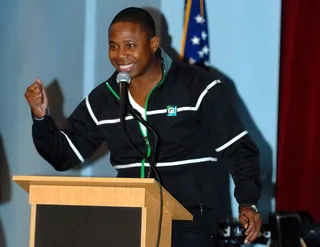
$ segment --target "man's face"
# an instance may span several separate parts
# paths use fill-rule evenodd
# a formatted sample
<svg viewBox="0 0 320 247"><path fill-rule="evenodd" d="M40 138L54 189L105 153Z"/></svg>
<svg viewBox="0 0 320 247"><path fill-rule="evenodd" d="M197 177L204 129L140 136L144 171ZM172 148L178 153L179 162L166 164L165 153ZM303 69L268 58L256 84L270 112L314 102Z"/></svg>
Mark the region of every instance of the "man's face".
<svg viewBox="0 0 320 247"><path fill-rule="evenodd" d="M140 24L128 22L119 22L112 25L109 30L109 58L112 64L116 69L118 71L125 71L129 73L132 78L137 77L143 74L148 68L153 58L155 52L158 47L154 47L155 43L153 39L157 39L157 37L150 39L147 34L145 30L140 26Z"/></svg>

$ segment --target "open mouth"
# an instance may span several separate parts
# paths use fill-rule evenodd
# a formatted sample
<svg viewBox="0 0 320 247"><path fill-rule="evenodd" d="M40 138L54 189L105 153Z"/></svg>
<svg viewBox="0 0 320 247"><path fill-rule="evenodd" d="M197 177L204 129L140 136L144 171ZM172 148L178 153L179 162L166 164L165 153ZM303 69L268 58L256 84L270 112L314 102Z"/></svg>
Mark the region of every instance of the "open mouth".
<svg viewBox="0 0 320 247"><path fill-rule="evenodd" d="M135 64L129 64L127 65L118 65L120 71L126 71L126 72L130 71L130 70L133 66Z"/></svg>

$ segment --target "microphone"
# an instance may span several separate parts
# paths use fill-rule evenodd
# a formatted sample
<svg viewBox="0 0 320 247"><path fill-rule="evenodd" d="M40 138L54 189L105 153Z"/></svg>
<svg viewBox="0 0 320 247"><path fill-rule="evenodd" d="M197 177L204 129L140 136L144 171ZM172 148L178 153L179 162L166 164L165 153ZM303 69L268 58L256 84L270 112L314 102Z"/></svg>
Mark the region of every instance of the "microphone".
<svg viewBox="0 0 320 247"><path fill-rule="evenodd" d="M131 80L131 79L130 75L126 72L119 72L116 78L116 80L120 87L120 121L124 123L124 119L127 114L127 110L128 94L128 85L130 84Z"/></svg>

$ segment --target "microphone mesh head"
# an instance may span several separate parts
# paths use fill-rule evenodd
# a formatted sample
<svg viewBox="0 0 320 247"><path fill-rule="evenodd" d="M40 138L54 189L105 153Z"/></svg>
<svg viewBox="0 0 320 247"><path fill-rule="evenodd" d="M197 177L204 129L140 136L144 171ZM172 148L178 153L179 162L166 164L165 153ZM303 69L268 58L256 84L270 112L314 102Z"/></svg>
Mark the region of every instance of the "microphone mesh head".
<svg viewBox="0 0 320 247"><path fill-rule="evenodd" d="M116 78L117 83L121 83L119 82L124 81L128 83L128 85L131 81L131 78L129 74L126 72L119 72Z"/></svg>

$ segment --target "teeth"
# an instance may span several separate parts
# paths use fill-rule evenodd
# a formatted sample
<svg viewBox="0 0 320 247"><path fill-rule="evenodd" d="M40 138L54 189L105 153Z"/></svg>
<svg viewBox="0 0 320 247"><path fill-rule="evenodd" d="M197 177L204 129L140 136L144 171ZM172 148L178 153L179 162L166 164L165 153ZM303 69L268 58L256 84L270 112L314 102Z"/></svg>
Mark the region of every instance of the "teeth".
<svg viewBox="0 0 320 247"><path fill-rule="evenodd" d="M128 64L130 65L121 65L119 66L121 70L127 70L131 68L133 64Z"/></svg>

